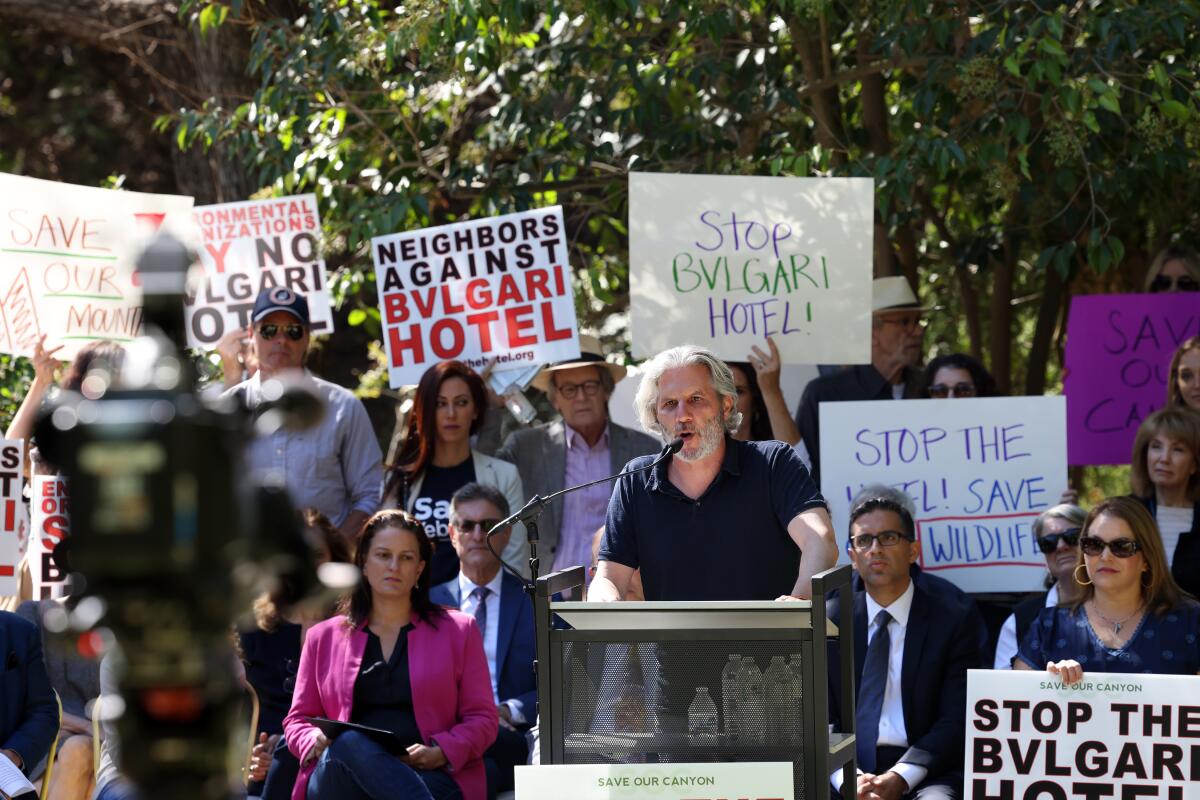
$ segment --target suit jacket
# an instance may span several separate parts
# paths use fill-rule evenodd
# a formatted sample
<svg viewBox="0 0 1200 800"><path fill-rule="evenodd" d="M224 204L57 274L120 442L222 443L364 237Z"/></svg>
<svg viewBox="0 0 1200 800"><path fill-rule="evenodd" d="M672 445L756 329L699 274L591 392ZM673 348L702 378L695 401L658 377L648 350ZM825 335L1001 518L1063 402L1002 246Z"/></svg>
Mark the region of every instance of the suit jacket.
<svg viewBox="0 0 1200 800"><path fill-rule="evenodd" d="M981 666L979 629L984 623L973 601L947 581L927 573L918 573L905 638L901 672L901 702L909 747L900 761L927 768L928 773L923 783L961 783L967 676L967 670ZM866 652L868 624L865 590L853 592L854 614L855 698L859 696ZM837 642L832 640L829 650L830 718L840 726L843 712L839 705L841 686ZM840 598L829 601L828 612L835 620Z"/></svg>
<svg viewBox="0 0 1200 800"><path fill-rule="evenodd" d="M1175 551L1171 556L1171 571L1176 582L1183 590L1200 600L1200 502L1196 502L1193 507L1193 524L1191 530L1181 533ZM1153 517L1157 513L1157 502L1155 496L1149 497L1136 497L1147 509Z"/></svg>
<svg viewBox="0 0 1200 800"><path fill-rule="evenodd" d="M499 602L499 620L495 655L497 692L501 702L512 701L526 720L526 727L532 725L537 715L536 677L532 666L536 657L535 628L532 606L520 582L506 572L502 578ZM429 594L432 601L458 610L461 602L460 585L457 577L434 587Z"/></svg>
<svg viewBox="0 0 1200 800"><path fill-rule="evenodd" d="M50 684L44 660L39 629L35 624L9 612L0 612L0 666L0 749L11 749L21 756L26 775L46 757L58 730L59 721L57 701Z"/></svg>
<svg viewBox="0 0 1200 800"><path fill-rule="evenodd" d="M507 437L503 445L496 453L497 457L516 465L528 496L539 495L543 497L564 487L566 460L565 426L561 419L554 422L527 429L515 431ZM630 460L639 456L656 453L662 448L661 443L647 435L610 422L609 426L612 475L621 471ZM539 521L539 552L543 563L551 564L559 542L562 522L562 505L560 499L546 508Z"/></svg>
<svg viewBox="0 0 1200 800"><path fill-rule="evenodd" d="M472 449L472 456L476 482L496 488L504 495L510 507L510 514L519 510L525 504L525 496L521 478L516 467L511 463ZM507 546L501 555L504 561L528 577L528 543L523 524L514 526ZM419 495L424 477L423 473L417 476L407 488L406 497L400 498L393 495L384 498L383 508L396 508L403 502L405 510L411 512L416 499Z"/></svg>
<svg viewBox="0 0 1200 800"><path fill-rule="evenodd" d="M496 739L498 722L482 640L472 617L449 610L432 625L417 619L408 639L408 654L414 713L420 734L426 745L435 740L447 757L449 773L461 790L464 800L485 800L487 780L481 755ZM351 630L340 615L313 626L306 635L297 674L292 706L283 723L288 748L303 762L321 731L305 721L305 717L319 716L346 722L351 718L354 687L368 640L364 623ZM304 800L313 766L302 768L292 791L292 800Z"/></svg>

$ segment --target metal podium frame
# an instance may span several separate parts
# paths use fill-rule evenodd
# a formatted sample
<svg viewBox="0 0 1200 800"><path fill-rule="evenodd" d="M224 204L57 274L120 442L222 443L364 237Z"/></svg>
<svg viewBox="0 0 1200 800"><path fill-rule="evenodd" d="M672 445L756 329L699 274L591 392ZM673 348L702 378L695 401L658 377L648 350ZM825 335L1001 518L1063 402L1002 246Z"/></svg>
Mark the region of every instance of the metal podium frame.
<svg viewBox="0 0 1200 800"><path fill-rule="evenodd" d="M851 599L851 567L842 565L816 575L811 582L816 603L805 601L782 602L734 601L592 603L555 601L553 596L584 584L584 568L577 567L538 578L534 595L541 764L566 764L566 753L563 690L563 645L569 642L623 642L713 640L767 641L780 639L801 642L804 693L802 771L805 800L823 800L830 795L829 775L840 766L847 786L856 786L854 714L843 714L843 731L830 733L827 671L829 639L837 639L841 676L841 709L854 709L853 603ZM825 608L830 595L840 589L842 598L836 622L827 619ZM554 625L556 616L570 628Z"/></svg>

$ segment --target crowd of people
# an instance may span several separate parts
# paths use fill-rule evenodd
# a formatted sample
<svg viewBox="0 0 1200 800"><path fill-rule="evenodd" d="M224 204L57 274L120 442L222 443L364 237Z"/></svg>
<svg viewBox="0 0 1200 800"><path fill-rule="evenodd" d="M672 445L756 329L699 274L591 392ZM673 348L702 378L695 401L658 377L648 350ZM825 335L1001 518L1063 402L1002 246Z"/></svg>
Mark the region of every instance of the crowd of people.
<svg viewBox="0 0 1200 800"><path fill-rule="evenodd" d="M274 799L411 798L487 800L513 788L513 768L536 757L537 704L533 613L524 591L529 550L521 525L485 536L529 498L651 464L667 440L682 439L680 450L655 466L565 497L547 508L539 523L542 572L590 564L587 600L808 600L813 576L837 562L840 540L857 576L851 594L833 601L854 603L856 705L839 709L837 652L831 652L831 716L856 721L859 798L961 797L966 671L976 667L1047 670L1072 683L1086 671L1197 674L1200 667L1200 394L1200 336L1183 342L1171 361L1165 406L1142 421L1134 445L1129 493L1083 510L1070 495L1038 516L1032 531L1047 566L1046 591L1015 599L1010 614L992 635L971 596L917 566L920 549L912 500L896 489L869 485L851 502L849 530L835 532L820 488L819 412L824 401L987 397L997 389L982 363L966 354L942 355L922 367L925 311L904 278L882 278L873 287L870 361L810 381L794 413L780 388L780 353L769 338L743 361L726 363L699 346L672 347L643 365L634 408L644 433L614 423L608 402L627 369L607 359L598 338L581 334L579 359L545 366L533 381L558 416L533 428L514 424L483 376L456 360L435 364L421 377L395 463L386 463L365 410L355 395L304 370L311 330L307 300L285 288L266 289L256 300L245 351L231 338L220 346L226 394L252 410L262 402L265 381L297 374L325 405L324 417L306 432L278 431L248 443L246 463L253 476L286 486L307 527L314 563L347 562L362 571L358 587L334 607L312 608L286 582L259 600L236 640L245 680L262 704L246 777L248 796ZM57 736L57 766L42 795L60 800L136 797L120 774L115 735L107 730L99 764L94 762L90 710L105 681L96 662L49 653L38 625L51 601L29 602L27 565L16 614L0 613L0 655L7 654L0 718L0 752L33 780L47 772L47 752ZM37 347L34 383L6 435L29 440L36 410L53 382L55 352ZM1196 257L1172 250L1156 262L1146 283L1150 291L1196 290ZM120 360L119 347L106 343L86 348L67 371L65 386L77 389L94 362Z"/></svg>

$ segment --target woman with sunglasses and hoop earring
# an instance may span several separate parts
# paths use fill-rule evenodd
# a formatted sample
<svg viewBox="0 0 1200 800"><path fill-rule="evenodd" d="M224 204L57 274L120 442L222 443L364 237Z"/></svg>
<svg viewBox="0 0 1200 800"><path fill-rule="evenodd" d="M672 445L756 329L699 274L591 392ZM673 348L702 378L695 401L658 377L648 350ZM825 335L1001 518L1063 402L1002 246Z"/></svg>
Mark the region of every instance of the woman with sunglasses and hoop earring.
<svg viewBox="0 0 1200 800"><path fill-rule="evenodd" d="M1073 577L1082 588L1072 603L1043 610L1025 637L1012 666L1020 670L1045 669L1069 684L1082 679L1084 671L1200 675L1200 605L1177 586L1167 565L1163 545L1153 518L1136 498L1118 497L1104 500L1088 513L1079 542L1079 554Z"/></svg>
<svg viewBox="0 0 1200 800"><path fill-rule="evenodd" d="M1078 540L1087 513L1077 505L1063 503L1048 509L1040 514L1031 526L1039 549L1044 555L1048 570L1046 581L1047 591L1031 595L1018 603L1002 625L996 647L994 662L994 669L1010 669L1020 643L1042 609L1073 602L1080 587L1072 577L1078 558Z"/></svg>

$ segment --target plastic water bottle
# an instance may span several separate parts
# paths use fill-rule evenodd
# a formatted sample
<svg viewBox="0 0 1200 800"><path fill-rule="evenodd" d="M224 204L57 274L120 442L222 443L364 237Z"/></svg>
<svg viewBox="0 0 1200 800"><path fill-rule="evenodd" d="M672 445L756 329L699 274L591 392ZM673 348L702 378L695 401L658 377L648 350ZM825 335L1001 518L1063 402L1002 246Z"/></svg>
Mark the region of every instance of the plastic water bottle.
<svg viewBox="0 0 1200 800"><path fill-rule="evenodd" d="M722 710L724 725L723 733L727 742L732 743L738 741L738 697L741 691L739 680L739 672L741 668L741 656L737 654L731 654L721 676Z"/></svg>
<svg viewBox="0 0 1200 800"><path fill-rule="evenodd" d="M742 659L743 690L739 705L739 741L743 743L763 744L766 740L767 721L765 717L763 675L752 657L747 656Z"/></svg>
<svg viewBox="0 0 1200 800"><path fill-rule="evenodd" d="M709 688L701 686L696 688L696 693L688 711L688 725L689 739L692 744L710 746L717 744L718 740L718 714L716 706L709 694Z"/></svg>
<svg viewBox="0 0 1200 800"><path fill-rule="evenodd" d="M802 736L803 668L800 654L792 654L789 661L789 669L792 680L792 698L791 703L792 713L788 727L788 743L793 744L801 744Z"/></svg>
<svg viewBox="0 0 1200 800"><path fill-rule="evenodd" d="M767 720L767 740L770 745L786 744L788 721L793 715L793 690L791 673L783 656L772 656L770 664L763 677L763 681Z"/></svg>

